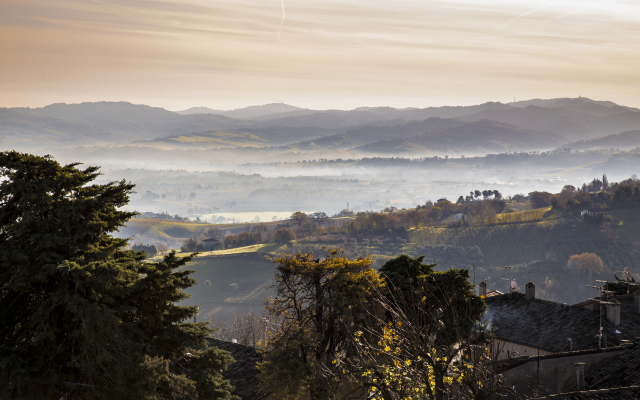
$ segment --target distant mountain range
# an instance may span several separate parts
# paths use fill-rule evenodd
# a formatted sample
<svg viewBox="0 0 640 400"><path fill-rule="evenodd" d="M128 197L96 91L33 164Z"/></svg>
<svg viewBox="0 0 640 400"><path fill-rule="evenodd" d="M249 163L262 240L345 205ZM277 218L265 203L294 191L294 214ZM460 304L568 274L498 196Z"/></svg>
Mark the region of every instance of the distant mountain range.
<svg viewBox="0 0 640 400"><path fill-rule="evenodd" d="M227 111L215 110L205 107L194 107L186 110L176 112L182 115L205 114L216 114L226 116L231 118L248 119L269 115L298 111L304 111L304 109L281 103L273 103L259 106L253 106Z"/></svg>
<svg viewBox="0 0 640 400"><path fill-rule="evenodd" d="M441 107L417 108L363 107L352 110L311 110L280 103L223 111L197 107L175 113L161 108L122 102L104 102L73 104L54 104L41 108L0 108L0 145L4 149L37 149L134 143L147 146L211 148L220 147L278 147L285 151L352 150L364 154L412 153L426 155L464 152L474 154L509 151L544 150L567 146L577 149L582 146L622 147L611 143L616 141L631 146L635 139L628 135L616 136L621 132L640 131L640 110L606 101L597 101L581 98L537 99L506 104L493 102L463 107Z"/></svg>

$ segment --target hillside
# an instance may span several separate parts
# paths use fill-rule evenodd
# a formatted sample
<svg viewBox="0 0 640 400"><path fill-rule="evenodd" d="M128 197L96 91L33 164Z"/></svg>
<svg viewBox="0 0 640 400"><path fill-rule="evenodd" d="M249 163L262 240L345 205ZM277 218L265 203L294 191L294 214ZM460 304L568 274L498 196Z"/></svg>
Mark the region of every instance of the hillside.
<svg viewBox="0 0 640 400"><path fill-rule="evenodd" d="M473 153L498 153L518 151L544 150L552 148L566 141L561 135L527 129L521 129L516 126L487 120L481 120L476 122L428 133L410 138L386 140L356 148L361 151L375 153L416 152L434 152L447 153L452 151L458 153L462 152Z"/></svg>
<svg viewBox="0 0 640 400"><path fill-rule="evenodd" d="M2 141L13 147L60 147L125 144L143 141L153 141L162 147L255 147L292 146L286 150L307 151L347 150L383 141L401 139L397 142L380 144L363 150L369 152L392 149L404 152L420 152L428 154L448 151L487 152L502 151L512 145L521 150L555 147L552 140L571 142L640 129L640 111L608 102L598 102L580 98L571 99L533 100L509 104L491 102L472 106L415 108L362 107L351 110L309 110L279 103L254 106L228 111L194 108L177 113L160 108L121 102L103 102L72 104L54 104L40 108L22 108L0 109L0 133ZM473 123L488 120L515 126L524 137L517 139L492 138L490 142L457 144L448 142L445 136L423 136L427 133L459 127L462 122ZM547 132L551 134L551 140L537 134L537 143L531 142L530 131Z"/></svg>
<svg viewBox="0 0 640 400"><path fill-rule="evenodd" d="M335 130L320 128L297 128L274 127L270 128L247 129L237 130L224 130L209 132L188 133L158 138L146 143L160 144L159 143L175 146L203 148L230 147L263 147L288 145L293 142L296 142L302 139L310 139L330 137L335 133Z"/></svg>
<svg viewBox="0 0 640 400"><path fill-rule="evenodd" d="M266 257L281 251L321 251L324 246L339 246L344 248L350 257L373 255L375 263L378 267L386 260L399 254L415 256L425 255L425 262L438 264L437 269L468 268L476 283L486 279L489 287L505 291L507 286L503 278L509 278L509 266L514 278L522 286L529 281L535 282L540 297L562 302L577 302L594 295L584 285L594 283L586 277L572 275L566 266L570 256L583 253L594 253L602 259L606 272L595 274L592 279L613 279L612 272L626 269L635 274L640 274L636 261L640 256L640 215L638 207L608 211L613 221L607 228L597 224L590 224L564 214L546 209L523 211L517 213L539 212L540 221L465 227L452 227L447 224L412 228L405 233L383 233L354 237L339 235L326 235L312 236L286 246L278 244L262 244L206 253L189 264L186 268L195 270L194 278L199 282L189 292L192 296L186 303L201 305L202 318L227 319L238 313L261 308L262 300L271 293L265 287L272 277L273 265ZM188 237L211 225L176 223L138 218L128 224L128 233L141 232L146 240ZM215 227L230 229L237 233L244 231L244 225L219 225ZM563 291L562 284L572 281L572 291ZM497 221L506 221L505 216L515 214L498 214Z"/></svg>
<svg viewBox="0 0 640 400"><path fill-rule="evenodd" d="M570 148L573 150L589 150L606 148L629 149L640 147L640 130L635 130L633 131L628 131L589 140L583 140L569 143L563 146Z"/></svg>
<svg viewBox="0 0 640 400"><path fill-rule="evenodd" d="M301 108L281 103L272 103L263 105L246 107L227 111L215 110L205 107L195 107L185 110L176 112L181 115L204 114L216 114L239 119L249 119L269 115L306 110Z"/></svg>
<svg viewBox="0 0 640 400"><path fill-rule="evenodd" d="M597 101L586 98L580 97L577 98L536 99L509 103L513 107L524 108L533 105L533 106L551 108L560 108L577 112L598 116L604 116L629 112L640 112L640 109L637 109L618 105L610 101Z"/></svg>
<svg viewBox="0 0 640 400"><path fill-rule="evenodd" d="M210 130L242 128L252 126L250 122L242 121L219 115L207 115L203 114L183 116L160 108L143 105L136 105L125 102L99 102L95 103L67 104L55 104L40 108L24 108L2 109L4 114L12 116L12 125L2 124L3 128L8 127L10 132L36 132L46 131L52 122L64 121L69 127L61 130L60 134L76 133L79 138L87 140L78 143L83 145L87 141L91 144L108 142L113 143L126 143L137 140L151 139L174 134L189 132L201 132ZM97 136L101 136L102 141L91 140ZM102 135L94 134L90 132L101 132Z"/></svg>
<svg viewBox="0 0 640 400"><path fill-rule="evenodd" d="M199 320L230 320L237 314L247 312L253 309L261 314L263 307L263 300L274 293L265 287L270 281L274 273L273 263L266 259L264 253L250 252L231 255L196 258L184 268L197 271L191 275L198 283L185 291L192 296L180 304L187 305L198 305L200 309Z"/></svg>
<svg viewBox="0 0 640 400"><path fill-rule="evenodd" d="M87 145L98 145L123 140L124 138L100 127L90 125L80 122L75 122L51 116L33 116L27 117L17 109L0 109L0 144L4 149L17 148L33 148L43 146L49 147Z"/></svg>

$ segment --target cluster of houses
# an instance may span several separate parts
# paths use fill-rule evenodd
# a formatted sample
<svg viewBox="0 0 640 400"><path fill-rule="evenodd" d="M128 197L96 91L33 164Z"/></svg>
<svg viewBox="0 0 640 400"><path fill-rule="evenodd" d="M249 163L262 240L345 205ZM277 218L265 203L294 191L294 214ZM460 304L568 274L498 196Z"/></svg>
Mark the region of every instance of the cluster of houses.
<svg viewBox="0 0 640 400"><path fill-rule="evenodd" d="M498 360L500 379L522 398L566 400L617 399L621 400L640 399L640 294L600 296L574 305L553 302L536 298L534 283L526 283L524 293L516 291L504 293L495 290L487 291L486 283L482 282L479 287L480 295L484 296L487 308L483 323L484 336L490 344L492 355ZM266 397L258 392L258 373L254 365L261 359L259 353L251 347L212 339L212 344L230 352L237 361L223 374L236 388L234 393L244 399L261 399Z"/></svg>
<svg viewBox="0 0 640 400"><path fill-rule="evenodd" d="M535 284L530 282L525 285L525 292L501 293L497 291L488 291L483 281L480 285L480 295L486 296L487 312L485 318L485 335L491 342L491 349L495 358L499 359L502 378L507 386L512 387L516 393L527 398L580 400L585 399L640 399L640 294L616 295L605 295L572 305L563 304L535 298Z"/></svg>

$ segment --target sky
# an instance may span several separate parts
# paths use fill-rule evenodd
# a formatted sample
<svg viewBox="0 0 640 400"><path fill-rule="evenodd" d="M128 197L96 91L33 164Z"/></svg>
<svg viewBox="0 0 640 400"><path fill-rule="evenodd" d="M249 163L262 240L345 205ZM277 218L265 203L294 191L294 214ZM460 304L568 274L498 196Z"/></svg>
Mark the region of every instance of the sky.
<svg viewBox="0 0 640 400"><path fill-rule="evenodd" d="M0 107L39 107L53 103L76 103L88 101L126 101L178 110L199 106L225 110L280 101L301 107L317 109L349 109L361 106L418 107L477 104L492 101L507 102L534 98L587 97L640 108L640 2L608 0L509 1L363 0L1 0L0 5Z"/></svg>

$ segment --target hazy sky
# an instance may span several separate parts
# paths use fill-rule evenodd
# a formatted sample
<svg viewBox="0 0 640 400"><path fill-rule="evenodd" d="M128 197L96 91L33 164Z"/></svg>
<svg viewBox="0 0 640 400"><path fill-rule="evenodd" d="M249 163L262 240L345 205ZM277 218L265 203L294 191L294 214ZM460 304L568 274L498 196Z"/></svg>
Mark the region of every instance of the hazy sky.
<svg viewBox="0 0 640 400"><path fill-rule="evenodd" d="M582 96L640 107L640 1L591 0L525 1L340 0L145 0L0 0L0 107L28 106L37 107L56 102L122 100L178 110L194 106L228 109L279 101L309 108L350 108L366 105L413 106L456 105L541 98Z"/></svg>

